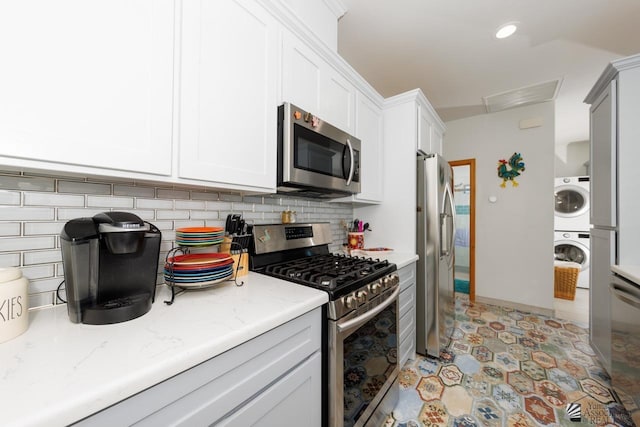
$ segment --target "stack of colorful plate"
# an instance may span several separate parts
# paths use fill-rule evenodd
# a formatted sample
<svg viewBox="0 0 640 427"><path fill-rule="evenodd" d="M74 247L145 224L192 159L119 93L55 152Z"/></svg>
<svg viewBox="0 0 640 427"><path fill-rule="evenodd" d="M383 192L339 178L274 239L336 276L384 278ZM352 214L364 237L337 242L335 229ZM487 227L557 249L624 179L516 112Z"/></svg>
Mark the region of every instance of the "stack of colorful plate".
<svg viewBox="0 0 640 427"><path fill-rule="evenodd" d="M186 254L168 258L164 268L164 277L167 284L185 288L200 288L213 285L227 279L233 275L233 259L229 254L223 253L202 253L200 254Z"/></svg>
<svg viewBox="0 0 640 427"><path fill-rule="evenodd" d="M220 227L185 227L176 229L176 244L180 246L205 246L223 243L224 229Z"/></svg>

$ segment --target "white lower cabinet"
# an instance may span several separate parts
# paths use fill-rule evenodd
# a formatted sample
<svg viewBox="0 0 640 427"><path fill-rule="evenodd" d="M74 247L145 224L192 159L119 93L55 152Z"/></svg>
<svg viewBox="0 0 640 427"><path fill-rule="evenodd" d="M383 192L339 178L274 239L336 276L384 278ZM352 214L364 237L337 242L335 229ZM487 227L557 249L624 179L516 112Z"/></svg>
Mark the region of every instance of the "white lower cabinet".
<svg viewBox="0 0 640 427"><path fill-rule="evenodd" d="M399 301L400 311L399 316L400 320L399 329L399 366L402 368L405 363L410 359L414 359L416 352L416 343L415 339L416 333L416 273L416 263L412 263L398 270L401 290Z"/></svg>
<svg viewBox="0 0 640 427"><path fill-rule="evenodd" d="M197 426L211 425L234 426L279 426L292 425L321 426L321 312L318 308L283 325L150 388L75 424L79 426L104 426L125 425L148 426Z"/></svg>

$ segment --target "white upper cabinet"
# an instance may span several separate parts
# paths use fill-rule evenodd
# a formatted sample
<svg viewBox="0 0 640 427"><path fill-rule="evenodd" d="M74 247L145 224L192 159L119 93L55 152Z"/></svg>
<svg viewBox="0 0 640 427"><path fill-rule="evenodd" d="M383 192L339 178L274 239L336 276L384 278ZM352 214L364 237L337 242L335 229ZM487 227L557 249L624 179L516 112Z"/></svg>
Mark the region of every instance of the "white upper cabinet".
<svg viewBox="0 0 640 427"><path fill-rule="evenodd" d="M444 126L431 107L426 100L418 98L417 105L417 122L418 126L417 131L417 149L427 153L436 153L442 155L443 145Z"/></svg>
<svg viewBox="0 0 640 427"><path fill-rule="evenodd" d="M358 92L356 99L356 135L361 141L361 192L353 197L355 201L378 203L383 201L384 174L383 165L384 154L383 133L383 116L382 109L377 106L365 96Z"/></svg>
<svg viewBox="0 0 640 427"><path fill-rule="evenodd" d="M238 188L276 189L277 88L278 28L275 19L254 1L232 0L223 1L184 0L182 11L180 98L179 177L239 186Z"/></svg>
<svg viewBox="0 0 640 427"><path fill-rule="evenodd" d="M336 127L351 134L355 133L355 87L317 53L303 41L286 30L283 34L281 97L281 102L290 102L330 123Z"/></svg>
<svg viewBox="0 0 640 427"><path fill-rule="evenodd" d="M0 68L0 161L5 164L67 170L80 166L163 175L171 175L172 113L174 45L174 0L113 0L108 2L92 0L21 0L0 2L0 48L3 64Z"/></svg>

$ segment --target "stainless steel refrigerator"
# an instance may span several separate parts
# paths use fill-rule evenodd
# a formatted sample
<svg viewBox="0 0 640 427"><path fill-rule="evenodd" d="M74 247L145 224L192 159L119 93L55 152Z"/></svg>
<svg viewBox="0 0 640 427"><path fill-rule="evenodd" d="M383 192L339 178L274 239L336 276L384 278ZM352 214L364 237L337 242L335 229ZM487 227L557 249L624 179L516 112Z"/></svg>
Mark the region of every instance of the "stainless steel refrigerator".
<svg viewBox="0 0 640 427"><path fill-rule="evenodd" d="M455 215L452 186L452 169L446 160L440 155L419 153L417 159L417 249L419 257L417 266L416 309L416 351L421 354L439 358L440 352L448 346L450 339L448 331L452 330L454 315L454 249Z"/></svg>

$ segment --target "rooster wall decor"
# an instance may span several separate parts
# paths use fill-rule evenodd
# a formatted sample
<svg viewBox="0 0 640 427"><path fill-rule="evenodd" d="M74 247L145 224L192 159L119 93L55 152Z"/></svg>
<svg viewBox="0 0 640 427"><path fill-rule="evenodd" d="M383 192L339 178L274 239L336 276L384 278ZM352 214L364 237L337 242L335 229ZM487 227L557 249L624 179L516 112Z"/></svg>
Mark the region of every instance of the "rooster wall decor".
<svg viewBox="0 0 640 427"><path fill-rule="evenodd" d="M499 185L505 189L507 181L511 181L513 188L519 185L515 178L521 175L521 172L525 172L525 164L522 160L522 157L520 153L514 153L509 159L508 161L502 159L498 161L498 168L497 166L498 176L504 181Z"/></svg>

